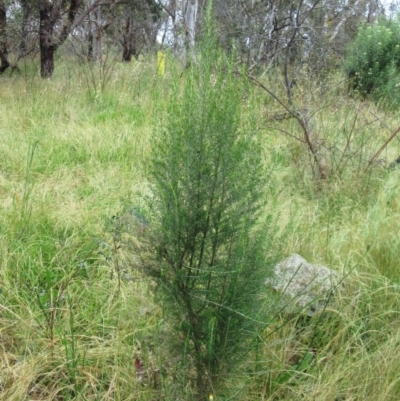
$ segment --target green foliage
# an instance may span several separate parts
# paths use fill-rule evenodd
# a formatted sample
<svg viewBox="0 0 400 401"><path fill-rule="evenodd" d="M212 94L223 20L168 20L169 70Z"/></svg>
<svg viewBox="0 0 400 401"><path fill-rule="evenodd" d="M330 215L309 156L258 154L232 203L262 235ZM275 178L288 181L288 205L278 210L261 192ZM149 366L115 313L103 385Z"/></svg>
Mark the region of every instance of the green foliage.
<svg viewBox="0 0 400 401"><path fill-rule="evenodd" d="M231 63L217 48L210 35L206 38L200 54L198 65L189 70L174 91L167 108L168 117L165 126L159 129L154 139L153 176L155 204L159 226L157 231L158 259L149 273L158 280L165 296L168 314L171 310L179 322L182 338L188 338L196 370L196 383L199 400L207 395L212 380L240 355L241 345L246 345L249 337L255 333L255 316L259 291L263 284L265 239L256 227L262 202L265 178L259 142L251 126L243 127L241 123L241 105L247 89L243 77L235 75Z"/></svg>
<svg viewBox="0 0 400 401"><path fill-rule="evenodd" d="M142 203L142 195L151 193L147 179L150 152L154 147L151 137L155 119L162 119L165 111L181 110L168 94L172 91L177 102L182 100L189 77L197 71L185 71L178 83L169 59L165 77L155 77L155 58L130 64L117 63L110 83L95 101L89 99L83 76L68 73L76 68L64 59L51 80L41 82L36 65L20 74L0 75L0 255L1 259L0 276L0 400L18 401L26 399L49 400L191 400L189 380L194 378L193 337L188 334L185 309L152 302L153 283L130 267L155 254L151 235L157 224ZM254 144L268 161L268 210L272 210L281 238L273 241L273 253L282 258L296 251L312 262L318 261L345 275L344 284L322 316L301 322L265 310L272 302L268 291L247 308L241 296L233 308L250 317L257 306L268 324L251 351L243 355L250 342L242 324L253 330L251 321L235 322L238 335L228 329L230 345L218 370L223 378L228 360L236 370L225 376L230 393L219 386L213 399L220 400L347 400L385 401L399 398L400 342L399 320L400 300L398 257L400 250L400 192L398 168L388 169L375 162L363 180L357 175L390 134L381 124L393 131L399 124L398 113L383 112L373 104L345 97L338 84L341 76L328 77L322 88L305 76L294 91L294 100L314 113L311 125L339 172L317 188L307 172L308 160L301 146L281 130L296 136L299 125L292 119L265 122L267 108L272 115L274 104L261 93L251 93L234 78L228 80L228 92L215 68L212 81L220 91L218 103L225 111L229 100L241 101L240 107L235 105L238 136L255 133L255 119L259 122ZM209 310L204 330L203 355L217 348L212 341L219 329ZM400 155L400 142L393 140L381 155L389 164ZM134 362L138 357L148 375L141 384ZM182 358L171 357L171 340L177 341ZM279 78L264 77L267 86L279 88ZM162 259L158 273L173 275ZM257 288L249 284L241 293L253 296ZM103 233L104 221L113 217L108 233ZM241 317L226 310L225 319ZM255 274L266 275L266 264ZM230 82L236 82L239 93L232 90ZM159 370L156 386L152 375ZM205 56L197 57L201 66ZM205 100L197 106L208 107ZM121 231L125 222L128 233ZM159 132L161 142L165 132Z"/></svg>
<svg viewBox="0 0 400 401"><path fill-rule="evenodd" d="M400 81L398 74L400 67L400 25L396 22L382 19L373 25L368 25L360 27L357 35L354 41L348 50L344 65L345 71L351 80L352 88L358 92L364 97L370 94L376 100L382 100L384 97L385 103L392 105L399 105L400 99L399 89Z"/></svg>

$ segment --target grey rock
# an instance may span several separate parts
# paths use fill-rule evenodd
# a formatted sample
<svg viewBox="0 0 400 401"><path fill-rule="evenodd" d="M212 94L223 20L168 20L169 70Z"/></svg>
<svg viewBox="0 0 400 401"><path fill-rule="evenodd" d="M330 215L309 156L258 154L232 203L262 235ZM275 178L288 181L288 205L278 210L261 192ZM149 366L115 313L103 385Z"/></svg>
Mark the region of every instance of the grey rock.
<svg viewBox="0 0 400 401"><path fill-rule="evenodd" d="M297 254L293 254L275 266L272 277L268 278L264 284L282 295L282 299L288 301L288 306L284 311L291 311L296 307L300 309L309 316L323 309L331 299L333 292L337 286L338 282L338 277L337 273L327 267L321 265L308 263L304 258Z"/></svg>

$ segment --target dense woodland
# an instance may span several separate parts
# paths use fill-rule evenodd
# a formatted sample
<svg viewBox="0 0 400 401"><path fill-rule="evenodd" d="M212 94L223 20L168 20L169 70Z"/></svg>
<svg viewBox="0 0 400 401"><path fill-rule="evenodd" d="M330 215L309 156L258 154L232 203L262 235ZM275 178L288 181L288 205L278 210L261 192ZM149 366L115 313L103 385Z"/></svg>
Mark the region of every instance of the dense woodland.
<svg viewBox="0 0 400 401"><path fill-rule="evenodd" d="M119 55L120 59L130 63L132 58L159 49L168 50L188 64L195 55L192 51L197 38L201 37L205 10L205 0L144 0L76 1L62 0L52 1L32 0L16 1L0 0L0 47L1 73L8 68L17 68L23 59L40 55L41 65L40 71L43 78L51 76L54 70L54 57L57 52L68 53L63 47L88 61L102 61L104 50ZM216 0L213 11L217 26L216 33L225 51L230 52L235 48L241 61L246 63L249 69L264 69L279 62L301 67L305 62L319 73L328 68L337 66L344 55L346 47L356 34L358 26L365 23L370 24L377 20L380 15L390 15L396 8L393 4L384 6L377 0L356 0L274 1L250 0L232 1Z"/></svg>

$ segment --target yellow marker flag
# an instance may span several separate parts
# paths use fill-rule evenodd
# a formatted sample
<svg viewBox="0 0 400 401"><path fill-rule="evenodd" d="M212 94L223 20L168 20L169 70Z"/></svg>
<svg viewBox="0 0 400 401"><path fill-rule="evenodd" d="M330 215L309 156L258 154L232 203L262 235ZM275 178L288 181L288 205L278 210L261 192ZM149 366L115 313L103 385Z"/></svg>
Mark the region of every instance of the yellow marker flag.
<svg viewBox="0 0 400 401"><path fill-rule="evenodd" d="M164 76L165 72L166 56L164 52L160 51L158 51L157 54L157 71L159 76Z"/></svg>

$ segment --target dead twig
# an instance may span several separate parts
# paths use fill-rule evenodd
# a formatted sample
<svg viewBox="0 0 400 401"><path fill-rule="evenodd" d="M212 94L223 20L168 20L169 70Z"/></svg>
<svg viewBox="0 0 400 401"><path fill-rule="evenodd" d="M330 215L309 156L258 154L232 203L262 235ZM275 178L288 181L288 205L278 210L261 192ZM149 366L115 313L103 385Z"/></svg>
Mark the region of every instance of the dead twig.
<svg viewBox="0 0 400 401"><path fill-rule="evenodd" d="M364 169L363 174L364 175L365 175L373 163L378 157L382 152L388 145L397 135L400 131L400 127L398 127L389 137L384 143L373 156L370 160L366 168Z"/></svg>
<svg viewBox="0 0 400 401"><path fill-rule="evenodd" d="M301 110L294 110L284 102L274 93L264 85L260 81L255 78L251 76L246 74L246 77L255 85L259 87L265 91L274 99L286 110L287 118L295 118L300 126L303 132L304 141L306 144L312 156L312 158L318 170L320 179L327 179L328 176L325 164L320 160L320 156L318 150L319 147L315 140L313 140L308 124L309 120L306 116L302 114Z"/></svg>

